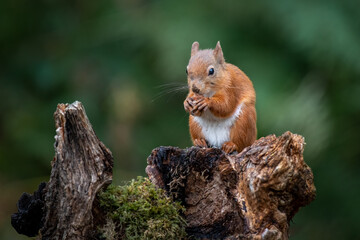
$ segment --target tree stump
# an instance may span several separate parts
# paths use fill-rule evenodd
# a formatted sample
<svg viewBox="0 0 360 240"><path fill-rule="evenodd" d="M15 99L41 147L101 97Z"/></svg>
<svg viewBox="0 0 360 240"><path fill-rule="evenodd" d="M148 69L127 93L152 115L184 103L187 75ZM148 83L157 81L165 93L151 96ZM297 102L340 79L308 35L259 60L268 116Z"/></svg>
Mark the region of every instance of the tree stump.
<svg viewBox="0 0 360 240"><path fill-rule="evenodd" d="M80 102L75 102L72 104L59 104L54 115L56 127L55 146L55 155L52 165L52 169L49 182L46 187L45 202L46 211L44 225L41 231L42 239L88 239L94 236L92 209L95 197L98 191L105 186L111 183L113 162L112 154L96 136L86 115L84 108Z"/></svg>
<svg viewBox="0 0 360 240"><path fill-rule="evenodd" d="M191 147L185 150L173 147L161 147L154 149L148 159L148 164L146 171L151 181L157 186L165 189L174 199L182 202L186 209L185 216L188 224L187 233L192 237L204 239L288 239L289 222L299 209L315 199L315 187L313 181L313 175L310 168L306 165L303 159L304 140L302 136L287 132L279 137L272 135L259 139L251 146L246 148L240 153L236 155L225 155L220 149Z"/></svg>
<svg viewBox="0 0 360 240"><path fill-rule="evenodd" d="M94 200L99 190L111 183L113 162L112 154L96 136L86 115L84 108L80 102L75 102L72 104L59 104L54 115L56 128L55 145L55 156L52 162L52 167L50 179L47 184L41 184L38 191L32 196L28 194L24 193L18 203L19 212L12 215L12 223L15 229L20 233L30 236L36 236L40 228L41 239L95 239L96 227L93 221L99 221L100 215L93 217L92 211L96 211L96 206L94 209Z"/></svg>

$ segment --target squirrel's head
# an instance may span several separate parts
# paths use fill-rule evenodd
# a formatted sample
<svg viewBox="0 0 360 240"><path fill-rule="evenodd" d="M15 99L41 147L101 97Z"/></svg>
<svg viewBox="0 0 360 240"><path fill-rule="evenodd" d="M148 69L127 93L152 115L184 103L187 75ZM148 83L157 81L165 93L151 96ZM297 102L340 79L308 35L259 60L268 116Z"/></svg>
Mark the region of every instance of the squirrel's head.
<svg viewBox="0 0 360 240"><path fill-rule="evenodd" d="M221 88L222 82L226 77L225 62L221 46L219 40L215 48L216 49L211 49L199 50L199 43L195 41L192 45L191 52L191 57L188 65L186 69L187 76L189 89L195 93L202 95L206 97L210 97L215 94L217 90Z"/></svg>

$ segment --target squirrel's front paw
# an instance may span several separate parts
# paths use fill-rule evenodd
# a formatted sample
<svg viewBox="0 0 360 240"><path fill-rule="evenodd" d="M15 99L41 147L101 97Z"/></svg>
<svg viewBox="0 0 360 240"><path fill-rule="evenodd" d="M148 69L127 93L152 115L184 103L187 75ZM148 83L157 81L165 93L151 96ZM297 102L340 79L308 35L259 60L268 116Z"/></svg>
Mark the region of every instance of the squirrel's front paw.
<svg viewBox="0 0 360 240"><path fill-rule="evenodd" d="M192 111L190 113L195 116L199 116L205 111L208 109L208 98L201 97L201 98L194 99L192 102L193 108L192 106Z"/></svg>
<svg viewBox="0 0 360 240"><path fill-rule="evenodd" d="M184 107L185 111L191 113L193 109L193 99L191 98L186 98L184 102Z"/></svg>

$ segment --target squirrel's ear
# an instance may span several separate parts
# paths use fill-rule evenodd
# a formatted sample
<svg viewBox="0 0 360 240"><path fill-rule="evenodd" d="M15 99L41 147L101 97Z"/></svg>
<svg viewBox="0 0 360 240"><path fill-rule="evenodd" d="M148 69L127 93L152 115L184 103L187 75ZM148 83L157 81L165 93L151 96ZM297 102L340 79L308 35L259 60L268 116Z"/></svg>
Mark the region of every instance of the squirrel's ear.
<svg viewBox="0 0 360 240"><path fill-rule="evenodd" d="M219 63L221 64L225 62L222 49L220 43L220 41L218 41L216 46L214 50L214 56L215 58L218 62Z"/></svg>
<svg viewBox="0 0 360 240"><path fill-rule="evenodd" d="M195 55L198 51L199 49L199 44L196 40L192 45L191 52L191 56Z"/></svg>

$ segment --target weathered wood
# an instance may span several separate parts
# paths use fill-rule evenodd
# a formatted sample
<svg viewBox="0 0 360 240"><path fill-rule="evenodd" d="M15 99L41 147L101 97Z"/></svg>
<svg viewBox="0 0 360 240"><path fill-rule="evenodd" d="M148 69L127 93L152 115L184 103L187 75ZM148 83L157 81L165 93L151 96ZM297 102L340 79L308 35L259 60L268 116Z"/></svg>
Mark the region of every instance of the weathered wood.
<svg viewBox="0 0 360 240"><path fill-rule="evenodd" d="M45 210L44 225L41 231L41 235L42 239L89 239L93 237L94 233L92 210L95 197L99 190L111 183L113 162L112 154L96 136L86 115L84 108L80 102L75 102L72 104L59 104L54 115L56 125L55 148L55 156L52 162L52 169L50 178L45 190Z"/></svg>
<svg viewBox="0 0 360 240"><path fill-rule="evenodd" d="M148 160L146 171L149 177L154 184L167 190L170 195L176 200L180 200L186 208L185 216L188 224L187 231L190 236L209 239L288 239L289 222L300 207L307 205L315 199L315 187L313 181L313 175L310 168L306 165L303 159L304 139L298 135L287 132L279 137L272 135L258 140L251 146L246 148L240 153L236 155L225 155L221 150L209 148L204 149L193 147L185 150L172 147L161 147L154 149Z"/></svg>

